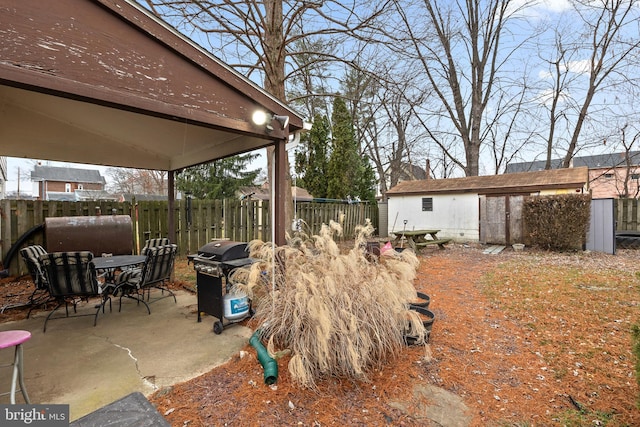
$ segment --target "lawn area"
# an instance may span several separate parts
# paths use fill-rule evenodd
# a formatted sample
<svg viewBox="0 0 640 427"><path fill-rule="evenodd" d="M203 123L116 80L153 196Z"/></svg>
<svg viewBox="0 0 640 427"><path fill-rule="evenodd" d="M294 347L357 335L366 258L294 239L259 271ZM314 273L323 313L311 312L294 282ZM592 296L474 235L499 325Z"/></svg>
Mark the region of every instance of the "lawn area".
<svg viewBox="0 0 640 427"><path fill-rule="evenodd" d="M640 277L639 254L633 250L619 251L616 256L594 253L548 253L527 249L523 252L505 251L498 255L483 255L479 246L451 244L446 250L424 250L420 255L421 261L415 288L431 296L430 308L436 316L428 349L407 347L401 357L390 362L366 384L326 377L315 392L295 388L288 374L286 356L278 360L280 375L274 388L262 383L262 370L251 347L245 349L252 357L235 358L225 365L196 379L156 393L151 399L174 426L239 425L435 425L429 415L430 398L415 392L415 386L427 384L438 386L460 397L464 403L472 426L565 426L640 426L640 412L637 406L639 391L634 373L635 361L632 351L631 326L640 322ZM175 276L193 285L195 281L192 267L181 261Z"/></svg>

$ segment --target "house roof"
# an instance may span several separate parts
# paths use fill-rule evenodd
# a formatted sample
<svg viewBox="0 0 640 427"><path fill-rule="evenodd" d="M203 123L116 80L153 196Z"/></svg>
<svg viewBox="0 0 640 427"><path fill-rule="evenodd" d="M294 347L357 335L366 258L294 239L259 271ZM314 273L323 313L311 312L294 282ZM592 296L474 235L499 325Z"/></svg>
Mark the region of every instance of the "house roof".
<svg viewBox="0 0 640 427"><path fill-rule="evenodd" d="M623 151L618 153L612 153L597 155L574 157L572 161L573 167L578 167L585 166L591 169L612 168L625 166L626 156ZM506 173L510 173L532 171L540 171L545 169L546 161L535 161L531 162L524 162L508 164L506 168ZM630 151L629 157L633 165L640 165L640 151ZM551 169L562 169L563 159L551 159Z"/></svg>
<svg viewBox="0 0 640 427"><path fill-rule="evenodd" d="M239 188L240 197L248 198L252 198L262 200L270 200L271 194L268 185L264 185L260 187L254 187L252 186ZM292 195L293 199L299 202L310 202L314 200L314 197L305 189L295 186L291 186Z"/></svg>
<svg viewBox="0 0 640 427"><path fill-rule="evenodd" d="M88 183L95 183L103 185L105 184L105 179L101 175L99 170L95 169L87 169L64 167L42 166L36 165L31 173L31 179L34 181L50 181L65 182Z"/></svg>
<svg viewBox="0 0 640 427"><path fill-rule="evenodd" d="M591 169L604 168L613 168L626 166L626 153L610 153L606 154L589 156L583 156L574 158L574 167L582 166L586 166ZM632 165L636 165L640 164L640 151L629 152L629 158Z"/></svg>
<svg viewBox="0 0 640 427"><path fill-rule="evenodd" d="M75 201L90 201L109 200L113 200L113 201L117 200L117 197L109 193L105 190L75 190L73 194L75 195Z"/></svg>
<svg viewBox="0 0 640 427"><path fill-rule="evenodd" d="M47 192L46 199L46 200L53 201L76 201L76 198L74 193L70 192Z"/></svg>
<svg viewBox="0 0 640 427"><path fill-rule="evenodd" d="M135 198L136 201L166 201L168 196L164 195L138 194L124 193L119 196L120 201L132 202Z"/></svg>
<svg viewBox="0 0 640 427"><path fill-rule="evenodd" d="M0 31L3 40L0 46L0 121L1 155L103 165L171 171L272 145L303 128L303 118L294 111L132 0L58 0L51 2L36 0L4 0L0 9ZM251 118L257 109L289 117L288 129L283 129L276 120L271 123L273 130L254 124Z"/></svg>
<svg viewBox="0 0 640 427"><path fill-rule="evenodd" d="M505 173L515 173L522 172L541 171L545 170L546 162L544 159L539 161L527 162L514 163L508 164L506 168ZM563 160L561 159L551 159L551 169L558 169L562 168Z"/></svg>
<svg viewBox="0 0 640 427"><path fill-rule="evenodd" d="M550 170L537 172L526 172L498 175L465 177L461 178L433 179L410 181L403 181L388 191L386 196L420 194L443 193L470 193L491 194L514 193L527 193L539 191L546 189L581 188L588 182L588 167Z"/></svg>

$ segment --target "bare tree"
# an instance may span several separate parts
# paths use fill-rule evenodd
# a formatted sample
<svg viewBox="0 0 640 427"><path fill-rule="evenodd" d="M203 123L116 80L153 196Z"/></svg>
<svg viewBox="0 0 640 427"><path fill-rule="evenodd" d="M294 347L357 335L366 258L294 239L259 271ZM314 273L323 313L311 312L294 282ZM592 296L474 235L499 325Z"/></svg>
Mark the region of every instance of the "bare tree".
<svg viewBox="0 0 640 427"><path fill-rule="evenodd" d="M249 77L262 79L265 90L284 102L288 101L286 97L286 83L298 75L301 81L307 81L299 75L306 67L320 63L349 62L352 55L348 50L351 45L344 40L366 38L365 34L384 8L385 0L380 3L363 0L339 1L303 1L287 2L282 0L244 1L210 0L137 0L148 6L152 12L168 21L183 33L206 40L209 50ZM287 191L285 195L285 207L286 223L290 223L293 216L291 192ZM307 48L314 49L310 56ZM292 181L287 174L289 187ZM271 156L267 155L270 167ZM285 165L285 170L289 171L289 165ZM316 51L321 46L324 50Z"/></svg>
<svg viewBox="0 0 640 427"><path fill-rule="evenodd" d="M486 146L493 161L493 173L501 173L511 161L532 145L536 135L536 131L520 124L526 121L529 115L530 103L527 98L531 92L524 75L521 79L514 79L508 87L505 83L495 89L493 98L492 107L485 116L485 125L480 139L486 142Z"/></svg>
<svg viewBox="0 0 640 427"><path fill-rule="evenodd" d="M633 156L633 148L635 148L637 142L640 141L640 131L637 127L631 126L627 123L625 123L620 130L621 137L621 141L620 141L624 148L624 171L622 174L622 187L618 192L620 198L627 198L631 197L636 198L640 192L640 180L637 166L638 164L638 156ZM631 183L635 180L635 185Z"/></svg>
<svg viewBox="0 0 640 427"><path fill-rule="evenodd" d="M539 58L548 65L548 71L541 81L549 84L542 87L537 101L548 110L546 118L549 124L545 141L545 169L549 170L553 167L552 162L553 152L561 145L555 140L565 134L557 128L562 124L568 127L567 109L571 106L568 94L571 83L577 77L568 72L573 59L571 52L566 49L566 43L563 44L564 32L557 28L554 37L555 58L549 58L549 46L540 46ZM572 30L566 29L569 34Z"/></svg>
<svg viewBox="0 0 640 427"><path fill-rule="evenodd" d="M564 156L563 167L569 167L572 159L579 148L582 131L592 109L592 105L597 93L627 84L637 85L637 81L631 81L629 76L638 74L626 72L638 66L637 57L639 50L638 25L640 13L639 0L573 0L574 11L582 23L583 29L574 46L569 47L580 54L587 54L586 68L582 70L587 78L583 97L579 105L574 129ZM568 67L567 72L577 70Z"/></svg>
<svg viewBox="0 0 640 427"><path fill-rule="evenodd" d="M109 168L106 172L111 179L109 191L116 193L136 194L159 195L167 195L167 173L163 171L148 170L124 168Z"/></svg>
<svg viewBox="0 0 640 427"><path fill-rule="evenodd" d="M384 201L387 189L396 185L405 173L405 179L420 179L412 175L415 166L425 170L426 161L425 152L416 148L422 136L416 130L416 120L414 107L423 103L428 93L415 89L416 70L401 63L401 59L390 61L388 54L382 62L379 57L377 62L356 68L347 73L343 85L344 96L348 98L357 137L362 155L367 155L373 162L379 181L379 190Z"/></svg>
<svg viewBox="0 0 640 427"><path fill-rule="evenodd" d="M490 133L482 127L494 125L491 120L485 120L487 109L499 79L499 70L516 47L511 47L507 51L502 44L502 37L506 30L507 24L517 11L511 0L458 0L454 2L441 0L425 0L408 8L406 4L396 1L396 10L405 29L410 54L414 55L440 105L440 109L430 112L431 118L423 118L422 122L434 142L469 176L478 175L481 149ZM449 143L453 131L464 147L464 158L455 156ZM442 133L429 123L437 122L441 124L444 118L452 124ZM421 26L416 19L423 19L423 14L427 20Z"/></svg>

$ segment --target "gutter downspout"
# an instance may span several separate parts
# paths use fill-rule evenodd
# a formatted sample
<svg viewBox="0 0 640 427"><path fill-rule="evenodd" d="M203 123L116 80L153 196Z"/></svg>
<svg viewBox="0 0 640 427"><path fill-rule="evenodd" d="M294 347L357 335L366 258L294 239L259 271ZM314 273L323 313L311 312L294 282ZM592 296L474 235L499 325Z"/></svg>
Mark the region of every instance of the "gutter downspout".
<svg viewBox="0 0 640 427"><path fill-rule="evenodd" d="M261 336L261 330L259 329L254 332L249 341L250 345L256 349L257 353L257 357L264 370L264 380L265 384L270 385L274 384L277 380L278 374L278 367L277 363L268 353L261 341L260 334Z"/></svg>

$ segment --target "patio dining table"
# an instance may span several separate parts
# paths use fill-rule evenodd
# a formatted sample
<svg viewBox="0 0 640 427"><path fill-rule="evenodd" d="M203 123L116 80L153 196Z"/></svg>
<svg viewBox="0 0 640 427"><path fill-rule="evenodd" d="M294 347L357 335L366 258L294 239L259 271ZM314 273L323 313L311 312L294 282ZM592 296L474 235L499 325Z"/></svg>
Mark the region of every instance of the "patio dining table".
<svg viewBox="0 0 640 427"><path fill-rule="evenodd" d="M92 261L96 270L105 272L105 282L113 283L115 276L116 269L124 269L130 267L134 267L141 264L146 260L146 256L142 255L115 255L111 256L94 257Z"/></svg>

